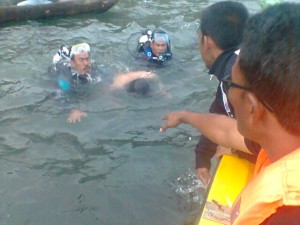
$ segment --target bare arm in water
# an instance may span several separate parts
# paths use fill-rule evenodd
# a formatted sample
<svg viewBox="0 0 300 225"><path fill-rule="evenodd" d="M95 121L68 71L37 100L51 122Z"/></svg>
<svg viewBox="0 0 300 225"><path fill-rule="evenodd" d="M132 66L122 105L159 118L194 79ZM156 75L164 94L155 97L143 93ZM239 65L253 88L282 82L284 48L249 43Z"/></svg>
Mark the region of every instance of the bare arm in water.
<svg viewBox="0 0 300 225"><path fill-rule="evenodd" d="M128 73L117 74L114 78L113 82L111 86L112 89L120 89L122 88L130 82L137 79L141 78L152 79L157 79L158 77L157 75L151 72L143 71L135 71L133 72L126 72Z"/></svg>
<svg viewBox="0 0 300 225"><path fill-rule="evenodd" d="M133 72L129 72L116 75L114 79L113 83L110 88L113 89L120 89L127 85L130 82L136 79L142 78L153 79L157 78L157 75L153 73L145 71L135 71ZM87 116L87 113L78 109L72 109L68 117L67 121L70 123L75 123L80 122L82 118Z"/></svg>

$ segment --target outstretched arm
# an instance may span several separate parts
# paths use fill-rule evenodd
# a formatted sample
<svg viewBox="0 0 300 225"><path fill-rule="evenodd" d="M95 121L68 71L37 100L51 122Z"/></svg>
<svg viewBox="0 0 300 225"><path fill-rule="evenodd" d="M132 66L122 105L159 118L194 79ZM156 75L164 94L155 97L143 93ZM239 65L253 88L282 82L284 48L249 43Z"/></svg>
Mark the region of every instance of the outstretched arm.
<svg viewBox="0 0 300 225"><path fill-rule="evenodd" d="M198 113L187 111L180 111L166 114L162 119L167 121L162 127L161 125L160 131L162 132L169 128L175 127L182 123L191 125L208 138L215 143L222 146L237 149L252 154L247 148L244 142L244 137L238 132L237 128L237 124L236 120L224 115L221 115L209 113Z"/></svg>

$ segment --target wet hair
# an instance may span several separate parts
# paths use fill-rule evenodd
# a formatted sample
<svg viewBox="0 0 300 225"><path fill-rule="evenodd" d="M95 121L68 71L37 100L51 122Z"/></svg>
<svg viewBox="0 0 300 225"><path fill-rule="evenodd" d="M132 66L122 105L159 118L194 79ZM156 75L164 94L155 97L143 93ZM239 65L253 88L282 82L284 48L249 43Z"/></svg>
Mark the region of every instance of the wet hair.
<svg viewBox="0 0 300 225"><path fill-rule="evenodd" d="M230 1L221 1L223 2L218 2L206 8L202 13L200 19L200 25L198 31L201 31L202 35L202 42L203 40L203 36L210 36L218 47L224 50L238 46L241 43L243 35L243 31L245 24L249 17L249 14L247 9L242 3Z"/></svg>
<svg viewBox="0 0 300 225"><path fill-rule="evenodd" d="M150 86L148 80L143 78L139 78L130 82L127 88L127 90L129 93L133 93L137 94L141 96L147 96L150 92Z"/></svg>
<svg viewBox="0 0 300 225"><path fill-rule="evenodd" d="M245 30L244 40L241 49L239 60L239 66L246 79L250 88L257 96L260 99L273 109L275 115L278 121L285 129L294 134L300 134L300 41L300 4L286 3L272 5L262 12L257 14L250 18Z"/></svg>

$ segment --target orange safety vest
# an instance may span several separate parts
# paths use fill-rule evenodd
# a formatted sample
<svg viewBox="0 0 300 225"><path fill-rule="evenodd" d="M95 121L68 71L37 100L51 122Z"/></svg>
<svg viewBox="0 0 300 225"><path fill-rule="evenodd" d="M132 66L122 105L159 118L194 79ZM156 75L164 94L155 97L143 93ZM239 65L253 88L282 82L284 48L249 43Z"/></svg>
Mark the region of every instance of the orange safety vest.
<svg viewBox="0 0 300 225"><path fill-rule="evenodd" d="M231 225L258 225L262 223L270 216L275 213L277 208L285 205L290 206L300 206L300 184L299 180L300 174L300 147L298 149L266 167L263 168L243 190L231 209Z"/></svg>
<svg viewBox="0 0 300 225"><path fill-rule="evenodd" d="M254 172L254 176L256 176L262 169L270 164L271 164L271 163L266 153L263 149L261 149L257 157L257 159L255 165Z"/></svg>

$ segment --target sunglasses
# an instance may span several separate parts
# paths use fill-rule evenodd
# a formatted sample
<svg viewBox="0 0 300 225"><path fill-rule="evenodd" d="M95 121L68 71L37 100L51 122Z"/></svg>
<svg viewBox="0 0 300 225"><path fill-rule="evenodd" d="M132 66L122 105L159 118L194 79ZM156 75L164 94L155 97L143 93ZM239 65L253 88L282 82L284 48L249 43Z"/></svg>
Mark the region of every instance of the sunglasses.
<svg viewBox="0 0 300 225"><path fill-rule="evenodd" d="M249 87L244 86L233 82L227 78L228 79L223 79L222 82L223 88L228 91L230 87L236 88L244 90L251 92L255 94L253 90ZM271 112L275 112L274 111L266 102L261 99L256 95L257 99Z"/></svg>

